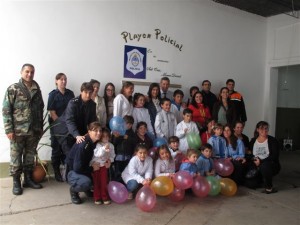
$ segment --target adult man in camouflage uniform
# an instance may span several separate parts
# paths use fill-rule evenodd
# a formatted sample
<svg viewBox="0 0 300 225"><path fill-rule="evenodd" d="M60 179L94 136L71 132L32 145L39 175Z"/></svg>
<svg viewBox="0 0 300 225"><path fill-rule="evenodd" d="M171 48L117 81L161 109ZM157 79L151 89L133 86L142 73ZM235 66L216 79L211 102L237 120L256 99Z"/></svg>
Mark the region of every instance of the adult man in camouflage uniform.
<svg viewBox="0 0 300 225"><path fill-rule="evenodd" d="M10 154L11 158L10 165L10 175L13 176L13 189L12 191L14 195L21 195L23 191L21 185L20 177L23 171L24 173L24 177L23 188L28 187L36 189L42 188L42 185L35 183L32 179L32 171L33 171L35 155L37 154L36 150L38 143L43 131L43 109L44 105L40 88L38 84L33 80L35 69L33 65L29 64L23 64L21 71L21 78L18 83L13 84L8 87L5 94L2 111L6 135L10 141Z"/></svg>

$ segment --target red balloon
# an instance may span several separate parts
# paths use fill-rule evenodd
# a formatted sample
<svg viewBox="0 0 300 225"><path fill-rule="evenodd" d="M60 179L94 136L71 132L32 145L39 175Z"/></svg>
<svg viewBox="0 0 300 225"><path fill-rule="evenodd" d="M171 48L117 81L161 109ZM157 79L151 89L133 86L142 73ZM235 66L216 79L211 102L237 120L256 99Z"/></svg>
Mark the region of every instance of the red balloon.
<svg viewBox="0 0 300 225"><path fill-rule="evenodd" d="M210 186L208 182L204 177L198 176L196 177L195 177L193 182L192 189L193 193L198 197L205 197L209 194L210 190Z"/></svg>
<svg viewBox="0 0 300 225"><path fill-rule="evenodd" d="M182 162L182 161L185 157L186 156L182 153L177 154L174 158L175 166L175 171L178 171Z"/></svg>
<svg viewBox="0 0 300 225"><path fill-rule="evenodd" d="M234 169L234 167L232 163L229 159L218 159L214 160L214 166L217 173L218 174L223 177L226 177L231 175Z"/></svg>
<svg viewBox="0 0 300 225"><path fill-rule="evenodd" d="M158 148L157 147L153 147L148 150L148 155L155 161L158 157L158 152L157 154Z"/></svg>
<svg viewBox="0 0 300 225"><path fill-rule="evenodd" d="M189 172L185 171L179 171L175 173L173 180L175 186L180 189L187 189L191 187L193 183L193 178L191 174Z"/></svg>
<svg viewBox="0 0 300 225"><path fill-rule="evenodd" d="M171 201L175 201L174 202L183 200L185 196L185 190L180 189L176 187L175 186L173 191L168 197Z"/></svg>
<svg viewBox="0 0 300 225"><path fill-rule="evenodd" d="M151 186L145 185L139 190L136 196L135 200L137 207L143 211L147 212L152 210L154 207L156 203L156 196L154 192L150 187Z"/></svg>

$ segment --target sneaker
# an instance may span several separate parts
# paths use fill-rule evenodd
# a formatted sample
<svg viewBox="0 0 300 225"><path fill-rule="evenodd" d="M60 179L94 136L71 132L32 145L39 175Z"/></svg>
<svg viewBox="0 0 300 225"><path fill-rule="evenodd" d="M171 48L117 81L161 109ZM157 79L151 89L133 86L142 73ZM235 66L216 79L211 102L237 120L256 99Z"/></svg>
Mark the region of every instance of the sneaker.
<svg viewBox="0 0 300 225"><path fill-rule="evenodd" d="M273 188L270 190L266 189L262 191L262 193L269 194L276 193L279 191L275 188Z"/></svg>
<svg viewBox="0 0 300 225"><path fill-rule="evenodd" d="M97 205L102 205L103 204L102 200L97 200L93 202Z"/></svg>
<svg viewBox="0 0 300 225"><path fill-rule="evenodd" d="M111 202L110 200L105 200L103 201L104 205L108 205L112 203Z"/></svg>
<svg viewBox="0 0 300 225"><path fill-rule="evenodd" d="M133 194L134 193L130 192L128 194L128 200L132 200L133 198Z"/></svg>

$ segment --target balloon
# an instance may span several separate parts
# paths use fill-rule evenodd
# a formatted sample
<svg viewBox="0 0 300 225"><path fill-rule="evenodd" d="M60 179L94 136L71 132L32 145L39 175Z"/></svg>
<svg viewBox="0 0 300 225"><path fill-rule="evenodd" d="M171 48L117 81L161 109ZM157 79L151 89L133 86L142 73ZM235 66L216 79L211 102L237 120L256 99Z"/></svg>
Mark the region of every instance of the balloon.
<svg viewBox="0 0 300 225"><path fill-rule="evenodd" d="M180 189L187 189L191 187L193 183L193 178L192 176L189 172L185 171L182 170L175 173L173 180L175 186Z"/></svg>
<svg viewBox="0 0 300 225"><path fill-rule="evenodd" d="M175 171L178 171L182 162L182 161L185 157L186 156L182 153L177 154L174 158L175 166Z"/></svg>
<svg viewBox="0 0 300 225"><path fill-rule="evenodd" d="M153 160L154 162L158 157L158 152L157 154L158 148L157 147L153 147L148 150L148 154Z"/></svg>
<svg viewBox="0 0 300 225"><path fill-rule="evenodd" d="M193 193L198 197L205 197L209 194L210 190L210 186L208 182L204 177L198 176L196 177L195 177L193 182L192 189Z"/></svg>
<svg viewBox="0 0 300 225"><path fill-rule="evenodd" d="M173 182L171 178L166 176L158 176L160 177L156 177L151 183L151 187L156 194L162 196L166 196L172 193L174 188L174 186Z"/></svg>
<svg viewBox="0 0 300 225"><path fill-rule="evenodd" d="M220 182L221 188L221 194L225 195L226 196L232 196L236 194L237 190L237 186L235 182L231 179L229 178L221 178L219 182Z"/></svg>
<svg viewBox="0 0 300 225"><path fill-rule="evenodd" d="M192 133L188 133L186 136L189 148L194 149L199 149L201 145L201 142L200 135L194 132L190 132Z"/></svg>
<svg viewBox="0 0 300 225"><path fill-rule="evenodd" d="M173 192L167 197L172 201L180 201L184 199L185 195L185 190L180 189L176 187L174 187Z"/></svg>
<svg viewBox="0 0 300 225"><path fill-rule="evenodd" d="M221 158L223 159L218 159L214 160L214 167L218 175L219 174L221 176L226 177L232 174L232 173L234 169L234 167L232 163L229 159L225 159Z"/></svg>
<svg viewBox="0 0 300 225"><path fill-rule="evenodd" d="M206 178L210 186L210 190L209 195L214 196L218 195L221 190L221 186L219 181L216 177L212 176L207 176Z"/></svg>
<svg viewBox="0 0 300 225"><path fill-rule="evenodd" d="M153 145L155 147L159 147L164 144L168 145L167 144L167 142L165 138L159 137L155 139L154 138Z"/></svg>
<svg viewBox="0 0 300 225"><path fill-rule="evenodd" d="M155 135L152 133L148 131L146 134L147 134L147 135L152 141L155 140Z"/></svg>
<svg viewBox="0 0 300 225"><path fill-rule="evenodd" d="M156 203L156 196L154 192L150 187L151 186L145 185L139 190L136 196L135 200L137 207L143 211L147 212L152 210L154 207Z"/></svg>
<svg viewBox="0 0 300 225"><path fill-rule="evenodd" d="M109 122L109 126L111 131L116 132L117 132L121 135L125 135L126 131L126 124L124 120L124 119L119 116L114 116L114 118L113 116Z"/></svg>
<svg viewBox="0 0 300 225"><path fill-rule="evenodd" d="M115 202L120 204L125 202L128 198L128 193L127 189L122 183L114 181L110 181L108 185L108 192L111 199Z"/></svg>

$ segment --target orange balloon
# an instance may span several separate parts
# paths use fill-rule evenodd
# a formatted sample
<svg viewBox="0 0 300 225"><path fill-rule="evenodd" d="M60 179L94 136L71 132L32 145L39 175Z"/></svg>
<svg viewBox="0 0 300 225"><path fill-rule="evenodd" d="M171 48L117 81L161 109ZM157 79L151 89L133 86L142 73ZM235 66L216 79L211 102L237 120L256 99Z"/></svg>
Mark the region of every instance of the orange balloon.
<svg viewBox="0 0 300 225"><path fill-rule="evenodd" d="M221 178L220 181L221 189L220 193L226 196L234 196L236 194L237 190L237 186L236 184L232 179L228 178Z"/></svg>
<svg viewBox="0 0 300 225"><path fill-rule="evenodd" d="M173 182L171 178L166 176L160 176L158 177L157 177L152 181L150 187L151 185L152 190L158 195L162 196L166 196L172 193L174 188L174 186Z"/></svg>

